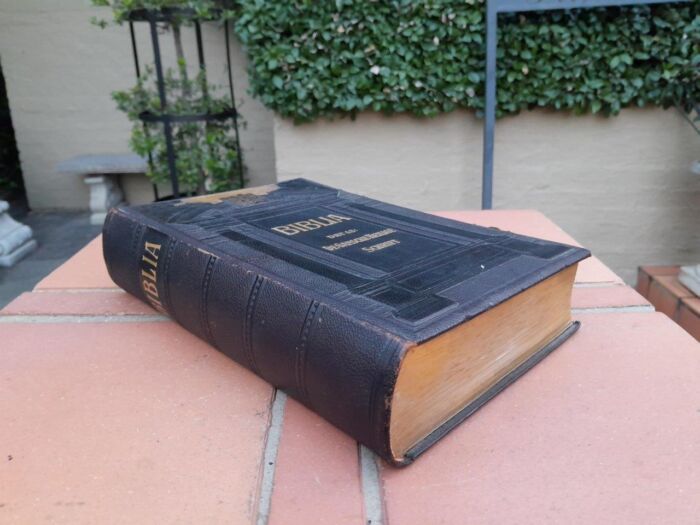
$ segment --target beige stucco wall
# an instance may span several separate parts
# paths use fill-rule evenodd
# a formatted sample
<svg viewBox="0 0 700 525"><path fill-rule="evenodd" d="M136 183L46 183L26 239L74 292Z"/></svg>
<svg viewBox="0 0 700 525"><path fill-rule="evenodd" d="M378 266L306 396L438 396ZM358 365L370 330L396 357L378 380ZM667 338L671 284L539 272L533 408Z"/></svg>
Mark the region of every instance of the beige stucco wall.
<svg viewBox="0 0 700 525"><path fill-rule="evenodd" d="M700 260L700 177L689 172L690 163L700 157L700 139L674 111L627 109L617 118L577 117L541 111L500 120L497 127L495 205L501 208L534 208L542 210L605 260L627 280L633 282L635 266L642 263L686 263ZM33 208L86 208L88 191L78 178L55 174L55 163L74 155L90 153L128 152L129 123L115 108L109 92L133 85L134 75L127 27L112 27L102 31L89 23L90 17L110 14L90 6L90 0L0 0L0 61L4 71L29 200ZM406 116L360 115L356 121L344 119L297 126L275 117L248 95L244 56L234 37L232 46L237 102L246 122L241 138L251 186L275 180L303 176L396 203L425 210L477 208L480 202L481 151L481 122L468 113L458 112L425 121ZM204 35L209 70L214 83L225 79L223 35L220 29L208 28ZM152 195L144 178L122 177L127 196L134 201L144 201ZM144 59L150 57L150 44L144 27L139 27L138 38ZM172 41L166 34L161 41L167 62L172 56ZM191 34L185 33L186 49L192 50Z"/></svg>
<svg viewBox="0 0 700 525"><path fill-rule="evenodd" d="M128 152L130 125L123 114L117 111L110 95L111 91L130 87L134 82L134 69L127 26L101 30L89 23L91 16L110 18L109 11L92 7L89 0L0 0L0 63L3 69L29 202L33 208L86 208L88 203L87 189L77 177L56 174L54 168L57 162L78 154ZM245 72L245 58L234 37L232 47L237 104L247 124L240 134L250 184L263 184L274 180L274 153L271 114L247 94L247 76ZM220 82L225 78L223 30L209 27L204 33L204 41L213 81ZM150 187L136 177L125 177L123 182L128 196L138 201L151 198ZM139 24L139 41L144 57L150 59L152 55L147 33ZM172 39L165 35L162 44L166 58L172 56ZM194 63L195 56L192 52L189 56Z"/></svg>
<svg viewBox="0 0 700 525"><path fill-rule="evenodd" d="M631 109L614 118L569 116L561 113L537 111L497 121L495 156L495 208L532 208L541 210L597 254L628 282L633 282L638 264L700 262L700 176L690 173L691 162L700 158L700 138L675 110ZM300 176L409 207L425 210L448 210L480 207L482 143L482 122L467 112L457 112L432 119L362 114L355 121L344 119L297 126L278 117L275 121L275 142L278 179L283 180Z"/></svg>

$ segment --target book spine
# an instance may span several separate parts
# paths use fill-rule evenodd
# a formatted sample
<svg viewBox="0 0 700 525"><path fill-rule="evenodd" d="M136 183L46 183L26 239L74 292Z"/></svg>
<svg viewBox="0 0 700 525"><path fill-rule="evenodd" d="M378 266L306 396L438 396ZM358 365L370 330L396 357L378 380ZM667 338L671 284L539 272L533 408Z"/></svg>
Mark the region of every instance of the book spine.
<svg viewBox="0 0 700 525"><path fill-rule="evenodd" d="M104 258L110 275L116 284L161 312L171 317L185 328L278 388L284 391L393 464L399 465L390 452L388 431L391 399L400 361L409 343L370 324L360 321L276 276L262 273L253 265L225 254L211 253L188 237L117 208L108 215L103 231Z"/></svg>

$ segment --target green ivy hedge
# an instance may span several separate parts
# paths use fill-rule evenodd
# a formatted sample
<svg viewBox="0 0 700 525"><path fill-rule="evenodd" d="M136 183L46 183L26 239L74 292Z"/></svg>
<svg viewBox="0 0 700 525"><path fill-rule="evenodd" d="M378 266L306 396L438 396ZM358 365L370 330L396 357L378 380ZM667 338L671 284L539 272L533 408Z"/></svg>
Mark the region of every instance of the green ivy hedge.
<svg viewBox="0 0 700 525"><path fill-rule="evenodd" d="M485 8L482 0L440 1L292 0L278 3L262 0L239 0L240 10L235 29L248 51L252 91L267 107L298 122L310 121L322 116L353 115L360 111L405 112L428 117L459 108L483 108L485 41ZM589 9L501 16L499 24L498 105L500 114L515 113L526 108L545 107L582 112L616 114L622 107L652 105L665 106L700 99L698 76L700 60L700 2L626 8Z"/></svg>

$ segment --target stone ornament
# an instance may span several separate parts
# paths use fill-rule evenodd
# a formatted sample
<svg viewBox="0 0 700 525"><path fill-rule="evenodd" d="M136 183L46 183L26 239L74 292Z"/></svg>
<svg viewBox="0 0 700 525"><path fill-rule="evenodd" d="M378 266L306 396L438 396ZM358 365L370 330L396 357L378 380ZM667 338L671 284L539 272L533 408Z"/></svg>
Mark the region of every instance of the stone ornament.
<svg viewBox="0 0 700 525"><path fill-rule="evenodd" d="M9 214L9 203L5 201L0 201L0 267L11 267L24 257L33 251L37 247L37 243L32 237L33 233L30 227L23 224L13 219Z"/></svg>

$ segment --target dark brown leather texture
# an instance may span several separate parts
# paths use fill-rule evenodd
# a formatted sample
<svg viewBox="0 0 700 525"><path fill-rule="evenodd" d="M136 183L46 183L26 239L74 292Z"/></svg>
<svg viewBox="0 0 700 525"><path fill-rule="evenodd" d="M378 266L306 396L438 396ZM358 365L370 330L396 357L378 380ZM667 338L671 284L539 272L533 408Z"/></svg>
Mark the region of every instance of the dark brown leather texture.
<svg viewBox="0 0 700 525"><path fill-rule="evenodd" d="M104 256L111 278L125 290L174 318L182 326L301 402L396 466L405 465L437 439L431 436L404 459L398 461L390 454L388 428L392 395L400 362L407 348L426 341L470 319L590 255L587 250L444 219L354 195L300 178L265 187L111 210L104 224Z"/></svg>

